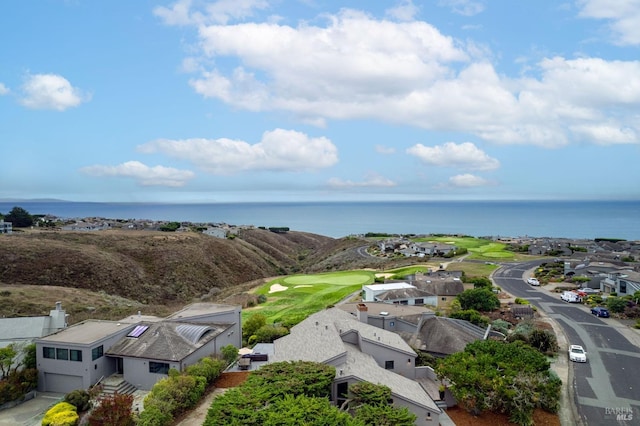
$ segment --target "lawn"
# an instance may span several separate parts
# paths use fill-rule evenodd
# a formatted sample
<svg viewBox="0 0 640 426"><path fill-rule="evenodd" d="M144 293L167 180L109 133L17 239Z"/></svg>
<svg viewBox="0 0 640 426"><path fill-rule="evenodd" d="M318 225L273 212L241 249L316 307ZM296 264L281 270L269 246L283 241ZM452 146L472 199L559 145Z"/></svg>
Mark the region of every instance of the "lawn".
<svg viewBox="0 0 640 426"><path fill-rule="evenodd" d="M507 250L506 244L502 243L497 243L490 240L471 237L457 237L448 236L444 237L431 237L418 240L423 242L434 241L445 243L450 243L462 248L466 248L470 254L467 258L471 260L506 261L515 260L515 253Z"/></svg>
<svg viewBox="0 0 640 426"><path fill-rule="evenodd" d="M267 323L279 322L296 323L310 315L338 302L353 293L361 291L363 285L374 283L375 275L373 271L358 271L343 271L339 272L309 275L296 275L277 278L254 290L255 294L267 296L266 302L243 310L243 321L248 317L258 312L264 314L267 318Z"/></svg>

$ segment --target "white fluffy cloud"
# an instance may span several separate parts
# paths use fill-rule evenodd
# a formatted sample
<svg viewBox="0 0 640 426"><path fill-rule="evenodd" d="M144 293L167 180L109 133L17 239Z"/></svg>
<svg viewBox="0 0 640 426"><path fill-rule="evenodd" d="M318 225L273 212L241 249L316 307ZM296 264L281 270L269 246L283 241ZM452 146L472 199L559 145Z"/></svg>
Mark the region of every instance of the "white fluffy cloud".
<svg viewBox="0 0 640 426"><path fill-rule="evenodd" d="M608 21L613 40L618 44L623 45L636 45L640 44L640 3L636 0L579 0L578 4L581 8L579 15L584 18L602 19Z"/></svg>
<svg viewBox="0 0 640 426"><path fill-rule="evenodd" d="M8 94L10 91L4 84L0 82L0 96Z"/></svg>
<svg viewBox="0 0 640 426"><path fill-rule="evenodd" d="M312 138L303 133L290 130L277 129L264 133L261 141L252 145L248 142L226 139L197 139L171 140L163 139L150 142L139 146L138 151L146 153L160 152L170 157L188 161L208 172L214 174L232 174L240 172L253 170L274 171L291 171L295 172L322 169L332 166L338 162L338 152L336 146L328 139L323 137Z"/></svg>
<svg viewBox="0 0 640 426"><path fill-rule="evenodd" d="M449 180L449 186L463 188L477 187L490 185L491 183L485 179L481 177L475 175L469 174L461 174L451 177Z"/></svg>
<svg viewBox="0 0 640 426"><path fill-rule="evenodd" d="M484 1L472 0L439 0L438 5L450 8L453 12L465 16L472 16L482 12L485 8Z"/></svg>
<svg viewBox="0 0 640 426"><path fill-rule="evenodd" d="M154 9L154 14L159 17L168 25L174 25L181 26L194 24L199 25L209 23L216 23L225 24L231 20L247 18L253 15L254 10L259 9L266 9L269 5L266 0L218 0L214 2L204 3L203 1L183 0L178 0L170 7L159 6ZM201 9L195 9L198 5Z"/></svg>
<svg viewBox="0 0 640 426"><path fill-rule="evenodd" d="M419 8L413 4L412 0L402 0L397 6L390 8L385 11L385 14L391 18L400 21L409 21L413 20L415 16L418 12Z"/></svg>
<svg viewBox="0 0 640 426"><path fill-rule="evenodd" d="M472 143L468 142L457 144L452 142L448 142L442 145L431 147L426 146L422 144L417 144L407 149L407 153L416 157L426 164L442 167L448 167L472 170L492 170L497 169L500 165L498 160L489 156Z"/></svg>
<svg viewBox="0 0 640 426"><path fill-rule="evenodd" d="M59 75L53 74L35 74L33 75L28 75L22 87L23 93L20 103L28 108L35 109L48 109L62 111L79 105L83 102L88 101L90 97L82 93L80 89L73 87L68 80Z"/></svg>
<svg viewBox="0 0 640 426"><path fill-rule="evenodd" d="M376 173L371 173L362 181L357 181L345 180L337 178L332 178L327 182L328 186L334 189L364 188L385 188L397 186L395 182Z"/></svg>
<svg viewBox="0 0 640 426"><path fill-rule="evenodd" d="M80 170L81 172L91 176L102 177L125 177L135 179L140 185L147 186L159 186L180 187L185 185L187 181L191 179L195 176L192 171L175 169L170 167L158 166L150 167L138 161L129 161L122 164L114 166L96 165L85 167Z"/></svg>
<svg viewBox="0 0 640 426"><path fill-rule="evenodd" d="M189 81L193 89L204 97L217 99L238 108L254 111L276 110L289 112L303 122L323 126L330 120L372 119L438 131L470 133L487 141L499 144L529 144L552 148L578 142L604 143L596 137L601 133L583 131L607 123L607 143L629 143L629 138L640 131L634 108L640 101L640 61L616 61L586 57L575 59L554 57L541 60L520 77L509 78L498 73L488 59L491 55L471 43L466 44L445 35L428 23L419 21L376 19L362 12L344 9L335 15L323 15L325 25L304 22L294 26L268 22L242 23L233 25L203 24L198 25L200 58L190 57L191 69L199 73ZM481 12L484 3L454 0L441 3L462 10ZM604 13L596 0L584 2L583 14L593 16ZM614 9L621 20L625 9L620 0ZM254 1L247 10L255 9L260 2ZM399 5L409 7L414 3L407 1ZM635 9L626 3L632 15Z"/></svg>

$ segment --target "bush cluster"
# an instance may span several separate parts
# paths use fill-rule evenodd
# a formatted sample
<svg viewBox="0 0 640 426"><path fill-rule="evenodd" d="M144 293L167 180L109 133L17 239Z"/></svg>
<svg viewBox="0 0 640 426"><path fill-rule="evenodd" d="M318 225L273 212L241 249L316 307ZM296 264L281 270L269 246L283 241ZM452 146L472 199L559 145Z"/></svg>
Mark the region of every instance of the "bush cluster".
<svg viewBox="0 0 640 426"><path fill-rule="evenodd" d="M155 384L144 400L144 410L140 415L137 424L141 426L162 426L171 424L176 417L196 405L204 393L208 385L212 384L220 375L226 366L226 361L208 358L204 358L197 363L188 367L186 372L182 374L175 369L171 369L167 378L162 379Z"/></svg>
<svg viewBox="0 0 640 426"><path fill-rule="evenodd" d="M28 392L36 388L37 386L38 374L36 368L27 368L14 372L13 372L4 379L0 381L0 406L2 404L20 399Z"/></svg>
<svg viewBox="0 0 640 426"><path fill-rule="evenodd" d="M88 392L82 389L78 389L66 394L64 398L64 402L67 402L75 406L78 412L83 412L89 410L91 407L91 397Z"/></svg>
<svg viewBox="0 0 640 426"><path fill-rule="evenodd" d="M415 416L405 408L398 409L389 405L390 391L388 387L361 383L356 387L350 386L346 403L349 411L344 411L330 403L332 381L335 377L335 367L307 361L269 363L253 372L243 384L229 390L215 399L210 408L203 426L234 425L332 425L353 426L367 424L406 426L415 424Z"/></svg>
<svg viewBox="0 0 640 426"><path fill-rule="evenodd" d="M66 402L61 402L56 404L46 412L41 424L43 426L76 426L79 421L79 416L74 405Z"/></svg>

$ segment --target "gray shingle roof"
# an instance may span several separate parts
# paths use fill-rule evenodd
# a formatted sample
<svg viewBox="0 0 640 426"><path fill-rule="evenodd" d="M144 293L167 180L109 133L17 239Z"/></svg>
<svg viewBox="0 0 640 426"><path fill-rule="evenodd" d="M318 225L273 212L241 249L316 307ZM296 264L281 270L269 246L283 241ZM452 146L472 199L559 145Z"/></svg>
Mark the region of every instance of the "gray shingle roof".
<svg viewBox="0 0 640 426"><path fill-rule="evenodd" d="M124 337L105 352L109 355L171 361L180 361L225 331L231 325L227 324L202 324L196 325L189 323L170 321L164 321L157 323L145 323L150 327L138 337Z"/></svg>
<svg viewBox="0 0 640 426"><path fill-rule="evenodd" d="M432 316L425 318L418 332L414 338L414 346L421 350L433 353L449 355L463 350L467 344L483 338L484 333L483 329L465 321L458 321L443 317Z"/></svg>
<svg viewBox="0 0 640 426"><path fill-rule="evenodd" d="M438 407L417 382L380 367L370 355L361 352L357 346L343 341L341 335L358 333L361 339L368 340L377 344L392 347L397 351L415 355L413 349L397 334L361 322L348 313L336 308L331 308L314 314L292 328L290 334L274 341L274 354L270 360L274 362L304 360L332 365L336 367L336 377L353 377L359 380L385 385L390 388L394 397L398 397L438 412L440 411Z"/></svg>
<svg viewBox="0 0 640 426"><path fill-rule="evenodd" d="M435 296L435 294L430 293L426 291L415 288L408 288L402 289L390 290L383 293L376 295L376 299L381 301L386 300L398 300L403 299L422 298L426 297Z"/></svg>

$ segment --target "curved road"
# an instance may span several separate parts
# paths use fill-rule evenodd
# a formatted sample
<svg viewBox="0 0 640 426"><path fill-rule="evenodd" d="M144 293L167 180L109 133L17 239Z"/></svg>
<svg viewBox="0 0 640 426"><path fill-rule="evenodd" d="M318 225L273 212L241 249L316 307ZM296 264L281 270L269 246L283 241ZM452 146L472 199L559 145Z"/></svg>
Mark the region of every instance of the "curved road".
<svg viewBox="0 0 640 426"><path fill-rule="evenodd" d="M600 319L590 314L589 308L581 304L571 304L561 301L559 294L549 292L542 288L529 286L525 281L531 270L544 261L533 261L524 263L502 265L492 276L495 283L513 296L525 298L555 321L563 329L569 344L581 344L587 352L588 362L583 364L571 363L569 367L574 373L569 375L577 412L576 423L586 425L640 425L640 338L638 334L613 318Z"/></svg>

